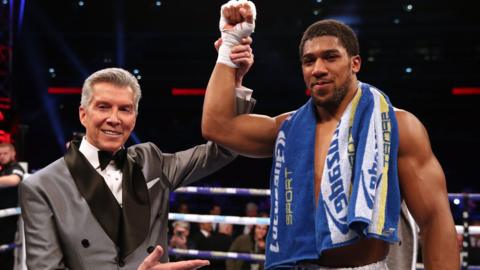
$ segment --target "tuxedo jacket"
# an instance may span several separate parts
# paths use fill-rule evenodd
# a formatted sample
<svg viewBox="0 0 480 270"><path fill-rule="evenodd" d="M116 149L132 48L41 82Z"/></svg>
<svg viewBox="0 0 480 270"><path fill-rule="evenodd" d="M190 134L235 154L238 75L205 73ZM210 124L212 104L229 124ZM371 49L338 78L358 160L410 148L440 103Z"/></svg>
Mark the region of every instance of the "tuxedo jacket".
<svg viewBox="0 0 480 270"><path fill-rule="evenodd" d="M72 144L66 155L24 180L20 186L20 199L25 227L27 261L28 269L136 269L154 246L158 244L167 248L167 232L169 193L180 186L187 185L222 167L234 158L231 153L210 142L190 149L172 154L163 153L152 143L139 144L128 148L127 157L123 170L124 179L122 185L123 207L120 207L103 179L79 151L77 145ZM167 249L161 261L166 262L168 258Z"/></svg>

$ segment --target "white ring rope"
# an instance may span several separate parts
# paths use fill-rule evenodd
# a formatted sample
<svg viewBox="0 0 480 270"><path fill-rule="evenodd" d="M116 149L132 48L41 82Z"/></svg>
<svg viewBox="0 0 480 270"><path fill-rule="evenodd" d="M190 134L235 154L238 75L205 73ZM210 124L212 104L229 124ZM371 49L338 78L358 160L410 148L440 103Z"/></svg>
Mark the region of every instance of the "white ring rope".
<svg viewBox="0 0 480 270"><path fill-rule="evenodd" d="M263 254L238 253L233 252L211 251L207 251L187 249L181 249L169 248L169 254L172 254L182 256L186 256L198 258L224 259L234 259L246 261L265 261L265 255Z"/></svg>
<svg viewBox="0 0 480 270"><path fill-rule="evenodd" d="M224 223L231 224L252 225L269 225L269 218L251 217L228 216L208 215L187 214L177 213L169 213L169 220L178 220L191 222L204 223Z"/></svg>
<svg viewBox="0 0 480 270"><path fill-rule="evenodd" d="M182 193L199 194L210 195L208 194L217 195L231 195L254 196L270 196L270 189L257 189L235 188L209 187L200 187L190 186L188 187L183 187L179 188L174 191L176 193Z"/></svg>
<svg viewBox="0 0 480 270"><path fill-rule="evenodd" d="M469 235L480 235L480 226L468 226L468 231ZM463 234L464 230L464 226L460 225L456 225L455 227L456 227L457 234Z"/></svg>
<svg viewBox="0 0 480 270"><path fill-rule="evenodd" d="M7 217L9 216L20 215L21 211L22 210L18 207L14 208L0 209L0 218Z"/></svg>
<svg viewBox="0 0 480 270"><path fill-rule="evenodd" d="M212 215L183 214L183 213L169 213L168 220L178 220L190 222L203 223L225 223L229 224L252 225L269 225L269 218L253 217L226 216ZM0 210L0 218L9 216L18 215L22 212L19 207L13 208L4 209ZM468 229L470 235L480 235L480 226L469 226ZM458 234L463 234L465 228L461 225L456 225L456 230Z"/></svg>

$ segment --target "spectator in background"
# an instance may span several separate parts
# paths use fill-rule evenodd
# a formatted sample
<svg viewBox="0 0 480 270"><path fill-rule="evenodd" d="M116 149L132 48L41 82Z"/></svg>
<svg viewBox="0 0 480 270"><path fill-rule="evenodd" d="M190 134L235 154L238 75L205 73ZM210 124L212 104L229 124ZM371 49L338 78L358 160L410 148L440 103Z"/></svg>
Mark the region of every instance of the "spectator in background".
<svg viewBox="0 0 480 270"><path fill-rule="evenodd" d="M176 221L172 223L173 229L173 233L170 238L169 245L170 248L183 249L196 249L196 245L194 241L190 237L190 223L183 221ZM188 258L181 256L174 255L170 255L170 261L178 261L187 260Z"/></svg>
<svg viewBox="0 0 480 270"><path fill-rule="evenodd" d="M213 205L209 212L210 215L221 215L222 213L222 209L220 205L218 204L213 204ZM216 233L219 231L219 223L212 223L212 230L215 234Z"/></svg>
<svg viewBox="0 0 480 270"><path fill-rule="evenodd" d="M219 224L218 227L218 233L214 234L213 238L215 243L216 243L217 249L215 250L222 251L228 251L234 239L233 238L233 225L231 224Z"/></svg>
<svg viewBox="0 0 480 270"><path fill-rule="evenodd" d="M257 217L258 215L258 205L252 202L248 202L250 203L247 203L245 209L245 213L246 217ZM243 234L249 234L251 231L254 225L245 225L243 229Z"/></svg>
<svg viewBox="0 0 480 270"><path fill-rule="evenodd" d="M196 246L198 250L214 250L215 246L215 243L211 241L213 240L211 238L213 234L212 229L212 223L199 223L199 232L192 236L193 241L196 243Z"/></svg>
<svg viewBox="0 0 480 270"><path fill-rule="evenodd" d="M218 231L211 236L209 241L214 244L213 249L215 251L227 252L229 249L234 239L232 235L233 231L233 224L218 224L217 229L218 227ZM205 268L211 270L225 270L225 260L210 260L210 265Z"/></svg>
<svg viewBox="0 0 480 270"><path fill-rule="evenodd" d="M180 213L186 214L190 213L189 207L187 203L186 202L182 202L178 205L177 212Z"/></svg>
<svg viewBox="0 0 480 270"><path fill-rule="evenodd" d="M0 174L0 209L12 208L18 206L18 185L23 178L25 172L21 166L15 160L16 152L14 146L9 143L0 143L0 167L1 165ZM17 225L18 215L0 218L0 245L9 244L14 242ZM0 269L4 269L6 270L13 269L13 251L11 250L0 254Z"/></svg>
<svg viewBox="0 0 480 270"><path fill-rule="evenodd" d="M265 239L268 229L268 225L254 225L254 227L250 233L242 235L236 238L232 244L229 250L230 252L243 253L265 254ZM240 260L226 260L226 270L264 270L263 262L251 262Z"/></svg>
<svg viewBox="0 0 480 270"><path fill-rule="evenodd" d="M169 247L173 248L184 249L195 249L195 243L191 240L189 239L190 231L190 225L188 222L182 221L177 221L172 224L173 228L173 233L170 239L169 243Z"/></svg>
<svg viewBox="0 0 480 270"><path fill-rule="evenodd" d="M77 142L81 142L83 138L85 135L85 133L83 132L78 132L76 131L72 133L72 137L71 141L66 142L65 145L66 149L68 150L69 147L71 142L73 141Z"/></svg>
<svg viewBox="0 0 480 270"><path fill-rule="evenodd" d="M189 214L190 212L189 207L187 202L183 201L180 201L175 205L173 213L174 212L184 214ZM174 229L173 221L170 220L168 221L169 231L173 231ZM189 233L193 234L193 232L190 227L190 223L189 225ZM196 228L195 226L194 228Z"/></svg>

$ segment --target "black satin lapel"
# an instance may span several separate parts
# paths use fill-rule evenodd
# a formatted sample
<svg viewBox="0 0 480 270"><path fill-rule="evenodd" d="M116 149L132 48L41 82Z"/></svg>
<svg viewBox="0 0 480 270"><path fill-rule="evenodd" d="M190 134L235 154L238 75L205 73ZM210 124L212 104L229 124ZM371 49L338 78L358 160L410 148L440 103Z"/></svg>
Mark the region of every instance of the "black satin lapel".
<svg viewBox="0 0 480 270"><path fill-rule="evenodd" d="M65 161L75 183L80 193L86 200L92 213L103 229L116 245L119 246L119 227L121 216L121 210L118 203L103 179L95 170L84 156L79 151L77 145L71 143L69 148L64 157Z"/></svg>
<svg viewBox="0 0 480 270"><path fill-rule="evenodd" d="M122 181L123 199L122 218L121 243L120 248L122 257L124 258L136 249L146 238L149 232L150 220L150 204L149 195L145 179L140 167L132 160L127 157L126 161L123 168L123 183Z"/></svg>

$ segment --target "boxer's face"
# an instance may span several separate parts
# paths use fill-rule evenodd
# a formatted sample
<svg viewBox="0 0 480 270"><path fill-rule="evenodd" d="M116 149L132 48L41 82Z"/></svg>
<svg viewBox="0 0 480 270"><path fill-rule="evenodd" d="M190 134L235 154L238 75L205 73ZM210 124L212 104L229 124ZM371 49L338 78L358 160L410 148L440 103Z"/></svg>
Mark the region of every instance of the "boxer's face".
<svg viewBox="0 0 480 270"><path fill-rule="evenodd" d="M106 82L100 82L93 85L92 97L90 102L86 108L80 107L80 120L86 129L86 137L89 143L101 150L114 152L122 147L129 137L135 125L136 119L136 114L134 106L134 95L133 90L129 87L122 87Z"/></svg>
<svg viewBox="0 0 480 270"><path fill-rule="evenodd" d="M360 56L349 56L345 48L340 42L338 38L333 36L319 36L305 42L303 50L302 63L302 69L305 83L310 90L311 96L314 102L318 106L338 106L349 90L355 90L357 86L353 86L354 78L355 74L360 70Z"/></svg>

